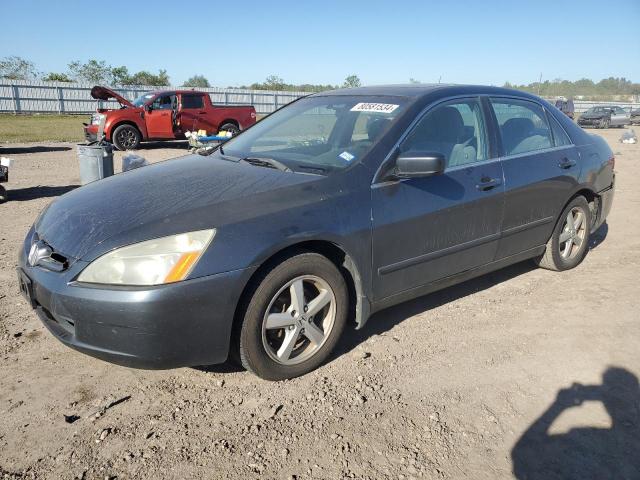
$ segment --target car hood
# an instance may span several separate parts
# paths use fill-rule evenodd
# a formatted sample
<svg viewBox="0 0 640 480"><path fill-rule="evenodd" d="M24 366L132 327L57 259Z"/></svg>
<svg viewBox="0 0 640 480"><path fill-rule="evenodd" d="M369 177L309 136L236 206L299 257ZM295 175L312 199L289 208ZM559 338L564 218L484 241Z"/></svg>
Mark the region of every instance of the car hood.
<svg viewBox="0 0 640 480"><path fill-rule="evenodd" d="M112 90L105 87L99 86L94 86L91 90L90 94L92 98L106 101L112 99L112 98L122 105L130 107L135 107L131 102L117 93Z"/></svg>
<svg viewBox="0 0 640 480"><path fill-rule="evenodd" d="M315 185L327 177L288 172L205 156L191 155L143 167L97 181L67 193L52 203L41 216L34 227L38 235L56 251L69 259L90 260L113 248L153 238L191 231L220 227L281 208L289 208L297 203L311 201Z"/></svg>

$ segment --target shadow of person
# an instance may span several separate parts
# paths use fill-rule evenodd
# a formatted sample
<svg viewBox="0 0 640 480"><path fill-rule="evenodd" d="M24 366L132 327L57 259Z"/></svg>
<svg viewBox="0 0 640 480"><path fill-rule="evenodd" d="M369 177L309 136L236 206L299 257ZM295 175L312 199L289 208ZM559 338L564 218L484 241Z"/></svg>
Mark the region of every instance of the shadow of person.
<svg viewBox="0 0 640 480"><path fill-rule="evenodd" d="M559 391L556 399L543 415L531 425L518 441L512 450L513 473L519 480L624 479L640 479L640 388L637 377L625 369L613 367L604 372L602 385L586 386L575 384L570 388ZM549 428L562 412L569 408L580 405L586 401L601 401L612 420L612 428L598 428L594 427L576 428L562 434L549 434Z"/></svg>

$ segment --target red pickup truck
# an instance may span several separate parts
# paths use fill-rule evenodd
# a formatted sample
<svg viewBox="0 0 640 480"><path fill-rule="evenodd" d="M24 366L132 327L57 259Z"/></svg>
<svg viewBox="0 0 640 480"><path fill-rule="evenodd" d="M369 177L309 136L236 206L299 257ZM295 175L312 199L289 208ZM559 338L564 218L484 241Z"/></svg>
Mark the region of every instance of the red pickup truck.
<svg viewBox="0 0 640 480"><path fill-rule="evenodd" d="M85 138L89 141L96 141L99 127L104 115L104 132L107 140L111 142L120 150L136 149L142 141L157 140L184 139L187 131L205 130L209 135L214 134L221 130L229 131L234 134L256 123L256 114L254 106L219 106L213 105L208 93L191 90L171 90L146 93L131 102L117 93L105 87L96 86L91 89L91 96L96 99L105 100L115 99L121 105L120 109L99 109L92 115L90 123L84 125Z"/></svg>

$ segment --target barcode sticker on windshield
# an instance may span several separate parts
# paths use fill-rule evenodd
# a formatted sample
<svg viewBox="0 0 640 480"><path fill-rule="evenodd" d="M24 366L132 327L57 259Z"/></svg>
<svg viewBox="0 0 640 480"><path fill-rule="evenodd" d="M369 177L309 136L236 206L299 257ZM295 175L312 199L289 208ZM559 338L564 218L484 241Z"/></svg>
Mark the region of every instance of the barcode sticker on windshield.
<svg viewBox="0 0 640 480"><path fill-rule="evenodd" d="M395 104L373 103L359 103L352 107L350 111L366 112L391 113L400 106Z"/></svg>

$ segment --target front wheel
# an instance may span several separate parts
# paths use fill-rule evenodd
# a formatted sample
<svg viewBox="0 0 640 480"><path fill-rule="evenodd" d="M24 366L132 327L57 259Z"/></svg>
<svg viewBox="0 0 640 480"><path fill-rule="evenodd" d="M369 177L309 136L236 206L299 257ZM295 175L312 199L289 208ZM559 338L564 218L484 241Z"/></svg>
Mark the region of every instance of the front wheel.
<svg viewBox="0 0 640 480"><path fill-rule="evenodd" d="M591 211L585 197L579 196L571 200L563 211L547 244L545 253L535 261L540 267L557 271L563 271L576 267L583 260L587 253L590 235L591 217Z"/></svg>
<svg viewBox="0 0 640 480"><path fill-rule="evenodd" d="M317 253L301 252L289 258L273 268L264 275L253 292L245 310L239 337L239 354L242 365L248 370L262 378L269 380L280 380L292 378L305 374L315 369L327 359L342 334L348 314L348 292L344 278L336 266L325 257Z"/></svg>
<svg viewBox="0 0 640 480"><path fill-rule="evenodd" d="M139 147L141 140L141 135L138 129L131 125L121 125L115 129L112 136L113 142L117 149L122 151L127 150L133 150Z"/></svg>
<svg viewBox="0 0 640 480"><path fill-rule="evenodd" d="M602 118L604 119L601 119L599 127L602 129L606 129L609 128L610 123L610 119L606 118Z"/></svg>

